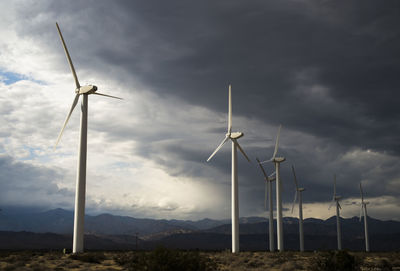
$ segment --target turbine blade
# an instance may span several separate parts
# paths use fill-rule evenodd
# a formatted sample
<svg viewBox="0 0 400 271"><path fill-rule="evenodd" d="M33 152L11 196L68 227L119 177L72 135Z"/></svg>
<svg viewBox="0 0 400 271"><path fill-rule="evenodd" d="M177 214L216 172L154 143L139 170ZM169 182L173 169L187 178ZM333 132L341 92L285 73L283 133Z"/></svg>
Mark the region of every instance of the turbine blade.
<svg viewBox="0 0 400 271"><path fill-rule="evenodd" d="M207 162L214 156L223 145L229 138L227 135L220 144L210 156L207 160Z"/></svg>
<svg viewBox="0 0 400 271"><path fill-rule="evenodd" d="M332 200L328 208L329 211L335 202L335 200Z"/></svg>
<svg viewBox="0 0 400 271"><path fill-rule="evenodd" d="M260 164L264 164L270 162L274 161L273 160L273 158L271 158L271 159L260 162Z"/></svg>
<svg viewBox="0 0 400 271"><path fill-rule="evenodd" d="M342 208L340 204L338 200L337 202L339 209L343 209Z"/></svg>
<svg viewBox="0 0 400 271"><path fill-rule="evenodd" d="M265 183L265 191L264 206L265 210L267 210L267 206L268 190L268 180L266 180Z"/></svg>
<svg viewBox="0 0 400 271"><path fill-rule="evenodd" d="M359 221L361 222L362 215L363 209L363 204L361 204L360 212Z"/></svg>
<svg viewBox="0 0 400 271"><path fill-rule="evenodd" d="M118 97L109 95L96 92L90 94L93 94L102 96L118 99L123 100L123 98Z"/></svg>
<svg viewBox="0 0 400 271"><path fill-rule="evenodd" d="M295 203L297 199L297 195L298 191L296 190L295 192L294 201L293 201L291 213L293 213Z"/></svg>
<svg viewBox="0 0 400 271"><path fill-rule="evenodd" d="M360 183L360 188L361 196L362 204L364 202L363 199L363 191L361 181Z"/></svg>
<svg viewBox="0 0 400 271"><path fill-rule="evenodd" d="M70 110L65 120L62 128L60 132L55 145L54 148L55 149L60 140L64 130L76 105L79 99L79 94L76 94L76 95L73 102Z"/></svg>
<svg viewBox="0 0 400 271"><path fill-rule="evenodd" d="M277 153L278 149L279 141L280 133L282 125L280 125L278 129L278 133L277 134L275 147L274 152L272 157L272 161L274 159Z"/></svg>
<svg viewBox="0 0 400 271"><path fill-rule="evenodd" d="M264 174L266 181L268 179L268 175L266 173L263 167L258 158L256 158L257 161L260 168L263 173L263 176Z"/></svg>
<svg viewBox="0 0 400 271"><path fill-rule="evenodd" d="M334 174L334 187L333 200L335 200L336 194L336 174Z"/></svg>
<svg viewBox="0 0 400 271"><path fill-rule="evenodd" d="M66 56L70 66L71 71L73 75L75 82L77 90L78 88L79 90L80 86L75 70L70 56L64 40L60 29L58 24L56 21L56 26L62 43Z"/></svg>
<svg viewBox="0 0 400 271"><path fill-rule="evenodd" d="M251 162L249 158L239 144L236 139L232 139L234 143L239 149L240 151L248 161L249 162Z"/></svg>
<svg viewBox="0 0 400 271"><path fill-rule="evenodd" d="M294 176L294 180L296 188L296 192L298 188L298 184L295 172L294 166L292 164L292 171Z"/></svg>
<svg viewBox="0 0 400 271"><path fill-rule="evenodd" d="M228 100L229 98L228 104L229 102L228 109L228 133L231 133L232 127L232 108L231 91L231 86L229 83L229 96Z"/></svg>

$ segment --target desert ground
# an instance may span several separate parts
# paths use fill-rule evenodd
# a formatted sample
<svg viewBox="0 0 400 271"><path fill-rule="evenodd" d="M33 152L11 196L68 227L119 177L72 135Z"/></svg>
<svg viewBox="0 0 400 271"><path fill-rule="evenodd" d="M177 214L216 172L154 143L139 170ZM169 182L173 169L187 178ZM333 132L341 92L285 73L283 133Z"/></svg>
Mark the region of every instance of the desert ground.
<svg viewBox="0 0 400 271"><path fill-rule="evenodd" d="M153 251L123 251L119 252L101 251L93 251L75 255L71 254L65 254L61 251L0 251L0 270L106 270L110 271L119 270L158 270L165 271L194 270L198 271L205 270L259 270L342 270L369 270L373 271L386 270L400 270L400 252L371 253L355 252L337 252L333 251L319 252L283 252L279 253L261 252L241 252L237 254L232 254L228 251L211 252L170 250L163 248L159 248Z"/></svg>

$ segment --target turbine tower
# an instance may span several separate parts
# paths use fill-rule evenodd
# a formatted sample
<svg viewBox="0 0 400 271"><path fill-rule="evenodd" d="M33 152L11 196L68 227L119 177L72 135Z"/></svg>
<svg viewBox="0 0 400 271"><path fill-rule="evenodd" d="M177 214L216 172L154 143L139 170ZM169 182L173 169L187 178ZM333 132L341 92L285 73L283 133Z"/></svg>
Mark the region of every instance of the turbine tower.
<svg viewBox="0 0 400 271"><path fill-rule="evenodd" d="M362 214L364 217L364 224L365 240L365 244L366 252L368 252L370 251L369 244L368 225L367 221L368 217L367 212L367 204L369 204L369 202L364 202L364 198L362 186L360 181L361 202L360 219L360 223L361 221Z"/></svg>
<svg viewBox="0 0 400 271"><path fill-rule="evenodd" d="M280 251L284 251L283 235L282 214L282 207L281 188L282 188L280 176L280 163L284 162L286 159L283 157L276 157L277 152L278 150L279 140L281 128L281 124L278 129L278 133L277 134L275 147L273 155L271 159L266 161L261 162L261 164L268 162L273 162L275 166L276 178L276 193L277 215L277 236L278 250Z"/></svg>
<svg viewBox="0 0 400 271"><path fill-rule="evenodd" d="M337 229L337 240L338 250L342 250L341 235L340 216L340 212L341 206L339 202L339 201L341 198L341 197L336 195L336 173L334 176L334 192L332 201L328 209L329 210L335 202L336 204L336 211Z"/></svg>
<svg viewBox="0 0 400 271"><path fill-rule="evenodd" d="M298 197L299 201L299 231L300 247L300 251L303 252L304 250L304 239L303 224L303 220L302 201L302 192L306 189L302 188L300 188L299 189L294 167L292 164L292 170L294 177L294 181L296 188L294 199L292 206L292 214L293 212L295 203Z"/></svg>
<svg viewBox="0 0 400 271"><path fill-rule="evenodd" d="M231 195L232 205L232 242L232 253L236 253L239 252L239 213L238 190L237 163L237 149L239 149L246 159L250 162L250 160L246 154L237 141L241 137L244 135L242 132L232 132L232 114L231 91L231 85L229 85L229 97L228 120L228 129L225 137L220 144L210 156L207 160L207 163L229 139L232 141L232 191L231 190L232 196Z"/></svg>
<svg viewBox="0 0 400 271"><path fill-rule="evenodd" d="M267 198L268 198L269 218L269 223L268 221L269 227L269 249L271 252L275 251L274 241L273 212L272 190L272 181L276 181L275 172L268 176L265 171L261 163L257 157L256 159L260 168L263 173L265 182L265 191L264 208L266 209L267 202Z"/></svg>
<svg viewBox="0 0 400 271"><path fill-rule="evenodd" d="M73 253L83 252L84 248L83 244L84 234L85 197L86 183L86 171L87 149L87 128L88 106L88 95L93 94L119 99L121 98L105 94L97 93L97 86L91 85L81 86L78 80L72 61L65 43L60 29L57 22L56 26L65 52L72 74L74 78L76 87L75 92L75 97L69 112L65 120L62 128L55 144L54 149L55 149L60 140L64 130L73 111L78 102L80 96L82 96L80 127L80 134L79 151L77 163L77 175L76 184L75 203L74 220L73 243Z"/></svg>

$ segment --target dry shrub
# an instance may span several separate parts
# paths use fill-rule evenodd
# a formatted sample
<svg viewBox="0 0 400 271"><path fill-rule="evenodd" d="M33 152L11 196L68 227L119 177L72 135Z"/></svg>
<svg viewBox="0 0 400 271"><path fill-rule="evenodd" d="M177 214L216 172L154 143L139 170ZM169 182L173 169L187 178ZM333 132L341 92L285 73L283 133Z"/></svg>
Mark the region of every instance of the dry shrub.
<svg viewBox="0 0 400 271"><path fill-rule="evenodd" d="M279 270L282 271L289 271L298 270L296 263L292 261L288 261L284 263L281 266Z"/></svg>
<svg viewBox="0 0 400 271"><path fill-rule="evenodd" d="M383 258L379 260L376 267L380 268L378 269L384 271L388 271L392 270L392 266L389 262L388 260Z"/></svg>
<svg viewBox="0 0 400 271"><path fill-rule="evenodd" d="M129 270L142 271L142 270L151 271L207 271L216 270L216 264L207 257L196 251L188 251L170 250L163 247L160 247L150 252L135 252L125 253L114 258L115 262Z"/></svg>
<svg viewBox="0 0 400 271"><path fill-rule="evenodd" d="M83 262L94 263L100 263L104 260L106 259L106 258L103 252L84 252L86 253L81 253L73 254L69 256L71 259L78 260Z"/></svg>
<svg viewBox="0 0 400 271"><path fill-rule="evenodd" d="M312 258L311 269L313 271L317 271L321 270L328 271L347 271L360 270L359 264L355 257L351 255L345 251L330 251L328 252L318 252L317 255Z"/></svg>
<svg viewBox="0 0 400 271"><path fill-rule="evenodd" d="M247 261L249 262L245 265L250 268L256 268L261 267L265 264L263 262L256 259L253 259L249 261Z"/></svg>
<svg viewBox="0 0 400 271"><path fill-rule="evenodd" d="M29 269L35 271L46 271L51 269L48 268L44 265L37 263L32 263L31 265L30 263Z"/></svg>

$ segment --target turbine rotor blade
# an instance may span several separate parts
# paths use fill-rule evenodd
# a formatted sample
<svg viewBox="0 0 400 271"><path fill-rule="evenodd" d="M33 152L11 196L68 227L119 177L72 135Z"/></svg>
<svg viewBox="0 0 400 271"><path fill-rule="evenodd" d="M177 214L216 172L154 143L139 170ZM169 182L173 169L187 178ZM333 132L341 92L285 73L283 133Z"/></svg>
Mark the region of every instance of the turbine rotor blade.
<svg viewBox="0 0 400 271"><path fill-rule="evenodd" d="M239 144L236 139L232 139L232 140L237 147L238 147L240 151L248 161L249 162L251 162L249 158Z"/></svg>
<svg viewBox="0 0 400 271"><path fill-rule="evenodd" d="M55 145L54 148L55 149L60 140L64 130L68 122L73 111L76 106L77 103L79 99L79 94L76 94L76 95L73 102L70 110L65 120L62 128L58 137Z"/></svg>
<svg viewBox="0 0 400 271"><path fill-rule="evenodd" d="M333 200L332 200L328 208L329 211L333 205L335 201Z"/></svg>
<svg viewBox="0 0 400 271"><path fill-rule="evenodd" d="M268 176L265 171L261 163L257 157L256 159L260 168L263 173L263 175L264 175L266 180L268 180Z"/></svg>
<svg viewBox="0 0 400 271"><path fill-rule="evenodd" d="M333 200L335 200L336 194L336 174L334 174L334 187Z"/></svg>
<svg viewBox="0 0 400 271"><path fill-rule="evenodd" d="M229 99L228 104L229 102L228 109L228 133L231 133L232 127L232 108L231 91L231 86L229 83L229 96L228 101Z"/></svg>
<svg viewBox="0 0 400 271"><path fill-rule="evenodd" d="M273 160L273 158L271 158L271 159L260 162L260 164L264 164L270 162L274 161Z"/></svg>
<svg viewBox="0 0 400 271"><path fill-rule="evenodd" d="M293 213L295 203L297 199L297 195L298 191L296 190L295 192L294 201L293 201L291 213Z"/></svg>
<svg viewBox="0 0 400 271"><path fill-rule="evenodd" d="M340 204L338 200L337 202L338 206L341 210L342 208Z"/></svg>
<svg viewBox="0 0 400 271"><path fill-rule="evenodd" d="M123 98L118 97L109 95L96 92L90 94L93 94L102 96L118 99L123 100Z"/></svg>
<svg viewBox="0 0 400 271"><path fill-rule="evenodd" d="M266 180L265 183L265 191L264 206L265 210L267 209L267 205L268 191L268 180Z"/></svg>
<svg viewBox="0 0 400 271"><path fill-rule="evenodd" d="M295 172L294 166L292 164L292 171L294 176L294 180L296 188L296 192L298 189L298 184Z"/></svg>
<svg viewBox="0 0 400 271"><path fill-rule="evenodd" d="M75 70L70 56L64 40L60 29L58 24L56 21L56 26L62 43L66 56L70 66L71 71L73 75L75 82L77 90L78 88L79 90L80 86Z"/></svg>
<svg viewBox="0 0 400 271"><path fill-rule="evenodd" d="M361 204L360 213L359 220L361 223L361 219L363 214L362 215L363 210L363 206L364 208L363 204Z"/></svg>
<svg viewBox="0 0 400 271"><path fill-rule="evenodd" d="M272 157L272 161L274 159L277 153L278 149L279 141L280 133L282 125L280 125L278 129L278 133L277 134L275 147L274 152Z"/></svg>
<svg viewBox="0 0 400 271"><path fill-rule="evenodd" d="M229 138L227 135L220 144L210 156L207 160L207 162L214 156L223 145Z"/></svg>
<svg viewBox="0 0 400 271"><path fill-rule="evenodd" d="M363 191L361 181L360 183L360 188L361 196L362 204L364 202L363 197Z"/></svg>

